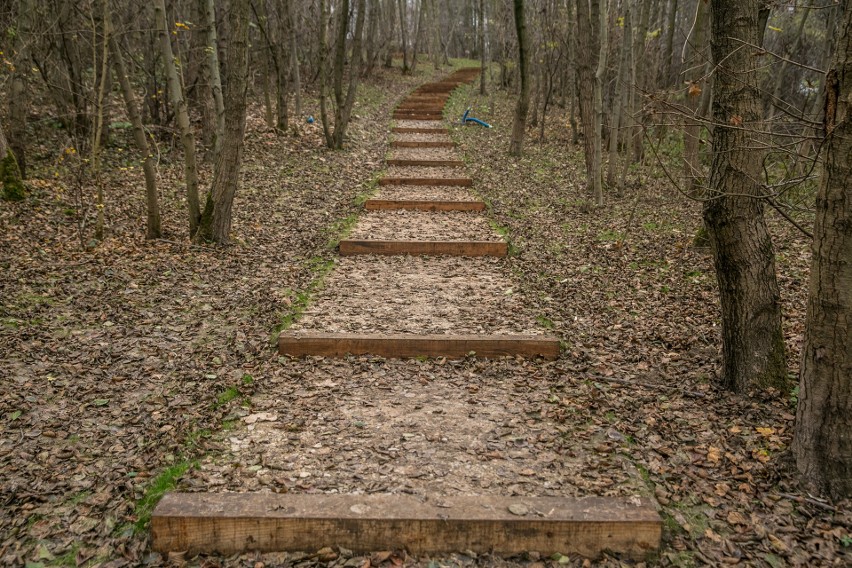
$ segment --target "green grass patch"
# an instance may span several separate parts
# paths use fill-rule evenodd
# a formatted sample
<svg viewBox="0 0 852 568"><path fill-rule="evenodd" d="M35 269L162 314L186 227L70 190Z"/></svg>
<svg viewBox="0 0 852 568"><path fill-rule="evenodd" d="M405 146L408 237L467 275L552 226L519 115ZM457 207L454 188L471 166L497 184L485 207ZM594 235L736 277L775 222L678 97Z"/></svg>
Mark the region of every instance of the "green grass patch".
<svg viewBox="0 0 852 568"><path fill-rule="evenodd" d="M150 520L152 512L156 505L165 493L175 488L181 477L192 467L196 467L198 462L182 461L169 467L150 482L143 495L137 504L135 511L136 521L134 525L135 532L140 532L146 530Z"/></svg>
<svg viewBox="0 0 852 568"><path fill-rule="evenodd" d="M217 399L214 405L214 409L217 409L227 404L240 396L240 390L235 386L231 386L217 396Z"/></svg>
<svg viewBox="0 0 852 568"><path fill-rule="evenodd" d="M597 234L597 239L602 242L610 242L619 241L623 240L624 236L623 232L607 229Z"/></svg>
<svg viewBox="0 0 852 568"><path fill-rule="evenodd" d="M539 324L546 329L551 330L555 328L554 322L550 319L542 315L538 315L540 316L536 316L536 319Z"/></svg>

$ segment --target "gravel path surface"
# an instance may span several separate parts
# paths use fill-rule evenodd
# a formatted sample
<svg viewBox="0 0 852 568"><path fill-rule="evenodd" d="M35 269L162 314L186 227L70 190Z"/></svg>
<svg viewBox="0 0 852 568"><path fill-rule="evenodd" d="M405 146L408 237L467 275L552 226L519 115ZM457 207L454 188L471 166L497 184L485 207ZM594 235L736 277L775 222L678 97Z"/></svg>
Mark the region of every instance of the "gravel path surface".
<svg viewBox="0 0 852 568"><path fill-rule="evenodd" d="M452 241L471 240L496 242L502 239L491 227L486 219L481 215L472 215L466 212L450 212L381 211L363 213L349 237L352 239L395 240Z"/></svg>
<svg viewBox="0 0 852 568"><path fill-rule="evenodd" d="M463 187L443 186L381 186L381 190L375 197L375 199L387 200L406 200L415 201L419 200L428 201L477 201L478 199L470 190L470 188Z"/></svg>
<svg viewBox="0 0 852 568"><path fill-rule="evenodd" d="M449 167L413 166L392 166L387 169L386 177L419 178L464 178L468 177L463 168Z"/></svg>
<svg viewBox="0 0 852 568"><path fill-rule="evenodd" d="M394 133L391 139L395 141L412 142L452 142L452 138L448 135L440 134L414 133Z"/></svg>
<svg viewBox="0 0 852 568"><path fill-rule="evenodd" d="M446 123L441 120L418 120L396 119L392 125L396 127L411 128L446 128Z"/></svg>
<svg viewBox="0 0 852 568"><path fill-rule="evenodd" d="M537 334L543 331L525 307L526 303L507 274L505 263L497 259L479 259L448 257L370 256L355 258L342 258L299 321L291 330L335 332L441 334L448 333L489 334Z"/></svg>
<svg viewBox="0 0 852 568"><path fill-rule="evenodd" d="M461 160L460 154L451 148L394 148L389 154L389 159L436 160Z"/></svg>

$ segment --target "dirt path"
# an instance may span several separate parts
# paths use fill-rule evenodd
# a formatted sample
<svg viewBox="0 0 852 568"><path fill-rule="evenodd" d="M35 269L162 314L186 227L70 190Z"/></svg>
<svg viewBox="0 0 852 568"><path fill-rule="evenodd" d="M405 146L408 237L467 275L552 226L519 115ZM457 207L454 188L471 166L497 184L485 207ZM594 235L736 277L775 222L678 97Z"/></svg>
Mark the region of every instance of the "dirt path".
<svg viewBox="0 0 852 568"><path fill-rule="evenodd" d="M558 403L559 366L541 361L507 358L499 360L385 359L353 356L340 360L320 358L281 359L281 366L252 399L251 408L238 410L229 417L229 431L218 439L220 452L212 452L184 482L184 490L368 494L373 493L409 494L432 500L454 495L537 496L630 496L647 494L637 470L615 452L628 438L615 428L601 426L598 421L554 424L551 405ZM485 258L396 256L364 256L340 258L291 331L296 333L327 332L439 334L547 334L546 321L536 317L534 299L523 296L504 259ZM489 224L484 212L444 212L378 211L362 213L349 237L357 239L500 241L502 237ZM471 201L477 199L467 187L382 186L378 199ZM465 169L394 165L386 174L392 177L463 177ZM444 148L395 149L389 156L423 159L459 159L455 150ZM392 139L412 142L450 139L444 136L401 133ZM443 127L441 122L396 120L397 127ZM570 441L586 439L585 451Z"/></svg>

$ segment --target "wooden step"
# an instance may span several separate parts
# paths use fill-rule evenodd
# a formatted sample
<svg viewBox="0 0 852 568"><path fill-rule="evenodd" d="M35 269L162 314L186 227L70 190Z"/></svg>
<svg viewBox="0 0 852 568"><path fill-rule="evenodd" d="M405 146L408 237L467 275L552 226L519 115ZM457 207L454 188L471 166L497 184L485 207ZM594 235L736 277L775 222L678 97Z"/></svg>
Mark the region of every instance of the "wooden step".
<svg viewBox="0 0 852 568"><path fill-rule="evenodd" d="M310 356L343 357L348 354L357 355L369 354L388 358L445 357L452 359L464 358L472 353L481 358L496 358L506 356L541 357L550 360L558 359L560 350L558 338L548 336L516 335L422 335L408 333L398 334L327 333L303 331L289 332L279 334L279 354L297 357Z"/></svg>
<svg viewBox="0 0 852 568"><path fill-rule="evenodd" d="M504 241L445 241L391 240L345 239L340 241L338 253L342 256L347 256L371 254L386 255L428 255L477 257L481 256L504 257L508 255L508 244Z"/></svg>
<svg viewBox="0 0 852 568"><path fill-rule="evenodd" d="M450 148L455 147L455 143L451 141L407 141L395 140L390 143L390 147L403 148Z"/></svg>
<svg viewBox="0 0 852 568"><path fill-rule="evenodd" d="M464 162L460 160L429 160L407 159L387 159L386 162L388 166L415 166L438 167L464 167Z"/></svg>
<svg viewBox="0 0 852 568"><path fill-rule="evenodd" d="M392 200L370 199L365 202L365 210L405 210L435 212L454 211L484 211L486 208L486 204L480 201L420 200Z"/></svg>
<svg viewBox="0 0 852 568"><path fill-rule="evenodd" d="M212 553L229 556L252 551L267 552L315 552L325 547L342 547L361 555L384 550L406 550L409 554L420 556L469 551L507 556L536 551L544 556L573 554L593 558L607 550L638 561L660 546L662 522L651 502L647 498L553 497L452 496L424 500L408 495L373 494L369 495L245 493L171 493L165 495L154 510L151 520L152 549L165 555L171 552L185 552L187 557Z"/></svg>
<svg viewBox="0 0 852 568"><path fill-rule="evenodd" d="M425 177L421 178L403 177L384 177L379 179L379 185L405 185L426 186L430 185L437 186L448 186L471 187L473 183L471 178L429 178Z"/></svg>
<svg viewBox="0 0 852 568"><path fill-rule="evenodd" d="M450 133L449 129L443 128L431 128L409 127L393 127L391 130L392 133L420 133L424 134L447 135Z"/></svg>
<svg viewBox="0 0 852 568"><path fill-rule="evenodd" d="M392 118L396 120L423 120L427 121L432 120L442 120L442 113L438 112L433 114L422 114L424 113L409 114L397 112L393 113Z"/></svg>

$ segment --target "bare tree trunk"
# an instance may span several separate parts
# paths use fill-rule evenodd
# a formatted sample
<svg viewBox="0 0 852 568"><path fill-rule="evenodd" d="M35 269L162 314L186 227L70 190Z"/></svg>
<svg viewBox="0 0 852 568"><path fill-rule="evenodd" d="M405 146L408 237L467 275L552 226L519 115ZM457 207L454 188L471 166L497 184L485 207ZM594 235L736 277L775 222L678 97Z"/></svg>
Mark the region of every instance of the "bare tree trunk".
<svg viewBox="0 0 852 568"><path fill-rule="evenodd" d="M685 120L683 143L683 157L682 188L685 192L690 193L694 192L698 185L698 180L704 177L699 157L699 141L701 132L700 109L701 94L704 88L701 79L705 69L705 64L708 59L707 47L708 49L707 33L709 26L710 13L708 3L698 1L691 35L687 39L687 45L690 56L685 60L686 74L686 88L685 98L687 108L692 112L692 116L686 115Z"/></svg>
<svg viewBox="0 0 852 568"><path fill-rule="evenodd" d="M774 252L763 214L761 171L764 153L761 104L756 74L761 62L750 50L743 49L742 45L759 45L758 11L760 0L712 0L712 51L715 68L713 113L715 125L713 136L714 157L711 171L710 192L704 206L703 216L713 250L721 303L723 351L723 383L726 388L740 392L772 386L783 390L786 384L786 367L778 288L775 272Z"/></svg>
<svg viewBox="0 0 852 568"><path fill-rule="evenodd" d="M366 0L358 0L356 21L354 33L348 88L344 100L343 96L342 85L340 91L340 97L337 102L333 140L335 149L343 149L345 137L355 99L363 56L362 51L362 40L366 7Z"/></svg>
<svg viewBox="0 0 852 568"><path fill-rule="evenodd" d="M591 14L589 0L577 0L577 30L575 37L578 42L575 49L577 65L578 102L583 135L584 153L586 168L587 190L593 190L592 181L594 174L594 142L595 134L594 101L595 70L600 49L598 20L599 11ZM599 7L598 0L593 0L593 4Z"/></svg>
<svg viewBox="0 0 852 568"><path fill-rule="evenodd" d="M479 5L480 28L479 32L480 60L481 69L480 76L480 95L486 95L486 40L486 29L485 6L485 0L479 0L478 7Z"/></svg>
<svg viewBox="0 0 852 568"><path fill-rule="evenodd" d="M793 448L798 468L806 483L837 500L852 497L852 361L852 221L852 164L849 159L852 146L852 1L844 0L842 6L844 12L839 31L835 61L826 78L824 127L827 143L824 152L824 169L816 204L816 216L805 341L803 348L799 396Z"/></svg>
<svg viewBox="0 0 852 568"><path fill-rule="evenodd" d="M333 138L331 129L329 123L327 107L327 88L328 74L327 67L328 63L327 26L328 15L327 0L319 0L320 15L319 42L319 92L321 121L325 140L328 147L333 147Z"/></svg>
<svg viewBox="0 0 852 568"><path fill-rule="evenodd" d="M199 231L200 237L220 244L228 244L232 218L232 207L238 184L243 154L246 119L246 107L249 4L248 0L237 0L231 3L229 14L228 39L229 43L226 62L225 127L221 150L215 163L213 183L206 204Z"/></svg>
<svg viewBox="0 0 852 568"><path fill-rule="evenodd" d="M401 38L403 57L403 66L402 70L403 74L408 74L411 70L409 62L408 43L408 27L407 4L407 0L399 0L399 15Z"/></svg>
<svg viewBox="0 0 852 568"><path fill-rule="evenodd" d="M523 146L525 134L527 116L530 100L529 76L530 58L524 7L524 0L513 0L515 25L518 45L518 62L520 90L514 117L512 135L510 142L509 154L513 156L521 156L523 152Z"/></svg>
<svg viewBox="0 0 852 568"><path fill-rule="evenodd" d="M289 127L288 99L289 95L289 76L292 65L290 50L292 46L289 36L293 36L289 15L291 0L279 0L277 8L278 16L277 25L268 24L271 45L270 50L275 50L276 72L275 76L276 96L276 126L281 132L286 132Z"/></svg>
<svg viewBox="0 0 852 568"><path fill-rule="evenodd" d="M287 5L287 14L288 32L290 44L290 63L292 67L292 88L294 96L294 112L296 117L302 116L301 81L297 40L297 34L293 33L293 30L297 29L297 24L294 12L293 5L296 0L288 0Z"/></svg>
<svg viewBox="0 0 852 568"><path fill-rule="evenodd" d="M154 158L150 153L140 113L127 72L121 50L114 35L109 37L109 45L115 73L117 77L125 104L127 114L132 126L134 141L141 155L146 188L147 224L146 239L156 239L162 236L160 212Z"/></svg>
<svg viewBox="0 0 852 568"><path fill-rule="evenodd" d="M629 90L627 82L630 63L630 52L632 48L632 17L629 3L625 3L625 8L621 53L616 87L613 99L608 158L607 185L611 188L616 186L616 169L618 158L619 129L621 125L621 115ZM619 185L617 194L621 195L621 189Z"/></svg>
<svg viewBox="0 0 852 568"><path fill-rule="evenodd" d="M664 31L664 42L662 58L660 87L666 87L670 85L674 74L673 69L673 54L677 12L678 8L678 0L669 0L666 15L666 23Z"/></svg>
<svg viewBox="0 0 852 568"><path fill-rule="evenodd" d="M216 135L214 141L214 157L218 155L221 148L221 140L224 133L224 105L218 53L218 46L216 22L215 0L206 0L205 9L205 23L207 62L209 71L210 85L212 90L216 123Z"/></svg>
<svg viewBox="0 0 852 568"><path fill-rule="evenodd" d="M161 53L163 58L167 77L170 98L175 111L182 144L184 151L185 164L184 169L189 219L189 231L191 239L195 234L201 217L198 190L198 179L196 157L195 140L189 118L187 104L183 94L183 89L172 50L169 30L165 14L165 0L157 0L155 7L158 33Z"/></svg>
<svg viewBox="0 0 852 568"><path fill-rule="evenodd" d="M26 153L27 141L26 137L27 117L30 104L28 84L29 71L31 67L30 56L30 43L32 39L30 35L31 17L31 8L29 0L19 0L18 5L18 12L16 36L17 51L16 62L12 75L9 91L9 122L8 143L15 157L22 179L27 177L27 166Z"/></svg>
<svg viewBox="0 0 852 568"><path fill-rule="evenodd" d="M596 73L595 72L594 101L595 110L594 117L594 130L592 174L591 185L595 201L598 206L603 206L604 202L602 183L602 133L603 111L603 84L607 65L608 43L608 0L599 0L601 4L599 10L599 38L600 48Z"/></svg>
<svg viewBox="0 0 852 568"><path fill-rule="evenodd" d="M2 190L2 199L9 201L20 201L26 197L26 188L21 178L21 176L15 156L8 143L2 127L2 121L0 121L0 190Z"/></svg>
<svg viewBox="0 0 852 568"><path fill-rule="evenodd" d="M95 128L92 134L91 145L91 166L97 189L96 205L97 213L96 217L95 238L103 241L105 228L105 207L103 186L100 174L100 155L102 135L104 127L104 106L106 87L108 81L109 69L108 63L109 55L109 39L111 32L109 25L109 0L100 0L101 6L100 22L101 26L101 32L100 37L93 17L93 63L96 70L95 79ZM101 45L97 44L98 36L101 40Z"/></svg>
<svg viewBox="0 0 852 568"><path fill-rule="evenodd" d="M396 16L395 12L396 6L396 0L385 0L388 7L388 12L386 18L386 34L388 38L387 49L385 54L384 67L387 68L392 68L393 48L393 41L390 40L394 36Z"/></svg>

